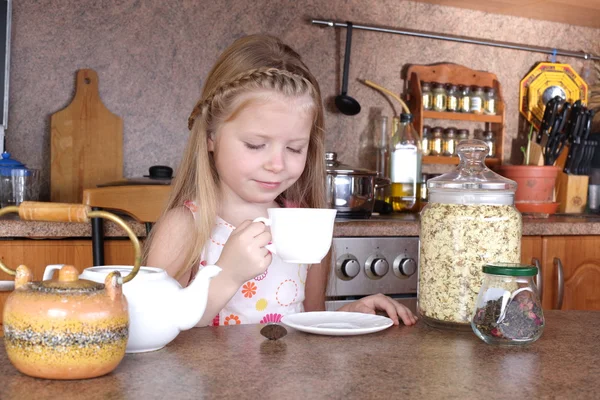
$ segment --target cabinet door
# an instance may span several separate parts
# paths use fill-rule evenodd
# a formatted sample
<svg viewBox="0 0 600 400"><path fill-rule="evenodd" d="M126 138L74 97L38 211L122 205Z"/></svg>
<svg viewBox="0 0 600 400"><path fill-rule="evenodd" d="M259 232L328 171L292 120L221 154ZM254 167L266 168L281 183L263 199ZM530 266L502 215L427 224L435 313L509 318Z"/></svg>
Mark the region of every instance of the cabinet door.
<svg viewBox="0 0 600 400"><path fill-rule="evenodd" d="M0 240L0 258L7 267L14 269L21 264L27 265L32 270L35 280L41 280L46 266L50 264L70 264L81 270L92 265L92 249L91 240L36 240L25 239L21 240ZM107 265L132 265L134 260L134 252L130 240L105 240L105 260ZM0 292L0 325L2 321L2 315L4 303L10 292ZM0 280L14 280L14 277L0 271Z"/></svg>
<svg viewBox="0 0 600 400"><path fill-rule="evenodd" d="M600 236L549 236L543 238L543 262L544 292L545 297L543 301L544 307L557 308L564 310L600 310L600 255Z"/></svg>
<svg viewBox="0 0 600 400"><path fill-rule="evenodd" d="M542 303L544 299L544 282L542 276L542 260L543 256L542 245L542 236L523 236L521 243L521 263L525 265L533 265L539 268L538 275L535 280L539 290Z"/></svg>

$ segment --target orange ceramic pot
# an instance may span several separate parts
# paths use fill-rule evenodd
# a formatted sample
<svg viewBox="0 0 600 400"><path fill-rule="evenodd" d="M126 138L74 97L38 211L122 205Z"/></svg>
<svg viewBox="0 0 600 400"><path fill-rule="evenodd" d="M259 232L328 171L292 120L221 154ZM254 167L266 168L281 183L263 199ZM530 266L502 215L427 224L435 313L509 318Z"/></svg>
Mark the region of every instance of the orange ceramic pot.
<svg viewBox="0 0 600 400"><path fill-rule="evenodd" d="M19 266L16 273L15 290L8 298L5 305L3 322L5 339L5 346L9 360L22 373L35 377L53 379L80 379L96 377L109 373L116 368L124 356L127 342L129 321L127 301L122 292L122 280L119 272L113 272L107 276L104 284L78 279L79 272L72 266L64 266L60 271L56 280L37 282L32 282L32 273L26 266Z"/></svg>

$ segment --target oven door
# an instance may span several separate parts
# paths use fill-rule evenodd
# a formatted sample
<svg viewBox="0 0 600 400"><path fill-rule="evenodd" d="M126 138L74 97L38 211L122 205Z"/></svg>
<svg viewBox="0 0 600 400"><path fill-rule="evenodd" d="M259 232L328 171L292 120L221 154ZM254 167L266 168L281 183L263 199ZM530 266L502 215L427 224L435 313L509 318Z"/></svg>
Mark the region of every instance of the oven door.
<svg viewBox="0 0 600 400"><path fill-rule="evenodd" d="M400 303L404 305L408 308L416 315L417 313L417 300L416 296L407 298L405 297L400 297L390 296ZM351 303L357 300L326 300L325 305L326 311L336 311L343 306Z"/></svg>

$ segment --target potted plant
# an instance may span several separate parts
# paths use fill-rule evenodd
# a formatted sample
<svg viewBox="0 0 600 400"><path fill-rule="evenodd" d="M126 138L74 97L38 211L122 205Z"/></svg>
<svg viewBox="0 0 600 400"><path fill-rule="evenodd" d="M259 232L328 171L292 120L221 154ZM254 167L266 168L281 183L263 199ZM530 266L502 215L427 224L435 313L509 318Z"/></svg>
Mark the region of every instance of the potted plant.
<svg viewBox="0 0 600 400"><path fill-rule="evenodd" d="M543 213L552 214L556 212L559 204L555 202L555 191L556 181L560 168L556 166L544 166L541 146L534 141L535 134L532 124L527 139L527 145L520 148L524 155L524 161L523 165L503 165L498 168L498 173L518 183L515 195L515 205L520 212L535 213Z"/></svg>

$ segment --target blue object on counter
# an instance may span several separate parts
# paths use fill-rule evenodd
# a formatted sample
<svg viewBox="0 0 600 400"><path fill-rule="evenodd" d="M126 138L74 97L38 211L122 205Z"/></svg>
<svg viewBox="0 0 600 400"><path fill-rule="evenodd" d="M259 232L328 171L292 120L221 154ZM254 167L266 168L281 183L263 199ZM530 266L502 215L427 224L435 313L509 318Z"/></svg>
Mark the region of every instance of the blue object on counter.
<svg viewBox="0 0 600 400"><path fill-rule="evenodd" d="M11 158L11 154L8 152L4 152L1 154L0 165L0 176L11 176L11 170L16 169L26 169L25 165L17 160Z"/></svg>

